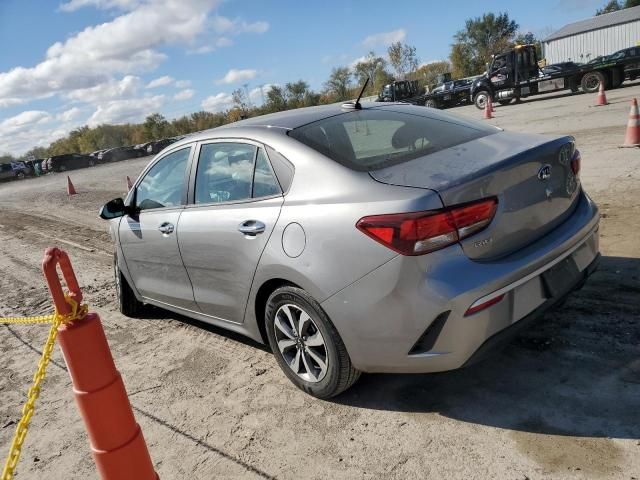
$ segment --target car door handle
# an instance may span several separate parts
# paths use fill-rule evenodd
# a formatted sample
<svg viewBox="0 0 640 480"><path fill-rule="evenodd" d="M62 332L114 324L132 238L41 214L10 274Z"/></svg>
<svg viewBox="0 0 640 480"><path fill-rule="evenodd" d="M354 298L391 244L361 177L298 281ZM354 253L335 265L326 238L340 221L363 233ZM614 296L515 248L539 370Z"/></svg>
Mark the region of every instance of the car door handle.
<svg viewBox="0 0 640 480"><path fill-rule="evenodd" d="M255 236L256 235L264 232L266 228L265 224L257 220L247 220L238 225L238 230L242 233L246 235L251 235Z"/></svg>
<svg viewBox="0 0 640 480"><path fill-rule="evenodd" d="M174 225L168 222L163 222L158 228L158 230L162 233L166 235L173 233L174 229Z"/></svg>

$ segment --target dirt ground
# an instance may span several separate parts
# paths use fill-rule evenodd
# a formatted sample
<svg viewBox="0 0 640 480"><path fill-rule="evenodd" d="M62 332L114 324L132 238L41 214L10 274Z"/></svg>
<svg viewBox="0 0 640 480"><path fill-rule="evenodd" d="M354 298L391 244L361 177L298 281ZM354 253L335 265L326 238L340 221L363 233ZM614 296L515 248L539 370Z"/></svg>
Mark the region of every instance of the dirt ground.
<svg viewBox="0 0 640 480"><path fill-rule="evenodd" d="M69 251L90 307L101 314L112 350L161 479L259 478L366 479L442 478L569 479L595 478L640 479L640 149L621 149L631 97L640 95L640 84L608 92L610 105L596 108L593 95L565 96L496 108L494 123L509 130L574 135L583 156L582 183L601 208L601 267L582 290L493 358L464 370L432 375L364 375L355 387L332 401L319 401L296 389L281 372L266 348L223 330L157 310L142 320L129 320L116 312L111 267L111 247L104 223L96 217L100 204L125 192L125 175L136 176L149 159L132 160L69 173L80 195L68 199L65 193L66 177L60 174L0 185L0 314L37 314L51 311L39 266L45 246L57 245ZM18 469L16 479L93 479L97 476L60 352L56 349ZM0 326L0 452L4 458L47 331L43 326ZM450 111L481 119L481 112L471 105Z"/></svg>

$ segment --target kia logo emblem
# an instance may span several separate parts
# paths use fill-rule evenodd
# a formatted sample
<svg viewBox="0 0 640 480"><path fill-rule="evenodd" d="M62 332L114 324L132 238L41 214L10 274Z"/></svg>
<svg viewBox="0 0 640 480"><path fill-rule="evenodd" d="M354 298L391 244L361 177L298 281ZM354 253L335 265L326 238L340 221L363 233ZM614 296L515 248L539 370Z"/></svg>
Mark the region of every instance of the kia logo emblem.
<svg viewBox="0 0 640 480"><path fill-rule="evenodd" d="M539 169L537 176L540 181L544 181L551 177L551 167L548 163Z"/></svg>

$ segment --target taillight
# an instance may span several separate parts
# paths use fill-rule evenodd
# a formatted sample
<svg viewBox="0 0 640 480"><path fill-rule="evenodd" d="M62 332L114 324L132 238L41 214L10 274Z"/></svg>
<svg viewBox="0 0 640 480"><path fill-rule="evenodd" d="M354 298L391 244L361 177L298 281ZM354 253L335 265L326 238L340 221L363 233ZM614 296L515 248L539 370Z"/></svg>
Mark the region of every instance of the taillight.
<svg viewBox="0 0 640 480"><path fill-rule="evenodd" d="M581 167L581 156L580 151L576 149L571 160L571 168L575 176L578 178Z"/></svg>
<svg viewBox="0 0 640 480"><path fill-rule="evenodd" d="M497 199L491 198L476 202L452 207L442 210L368 216L361 219L357 222L356 227L368 236L391 249L403 255L422 255L446 247L482 230L487 227L494 217L497 206Z"/></svg>

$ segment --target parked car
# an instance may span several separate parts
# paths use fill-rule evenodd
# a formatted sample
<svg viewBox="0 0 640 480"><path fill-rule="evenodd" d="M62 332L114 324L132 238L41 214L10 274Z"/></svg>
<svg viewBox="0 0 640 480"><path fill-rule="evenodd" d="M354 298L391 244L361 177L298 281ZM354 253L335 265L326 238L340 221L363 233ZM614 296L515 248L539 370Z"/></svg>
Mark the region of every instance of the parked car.
<svg viewBox="0 0 640 480"><path fill-rule="evenodd" d="M150 142L147 146L147 155L154 155L158 153L168 146L177 141L177 138L167 138L161 140Z"/></svg>
<svg viewBox="0 0 640 480"><path fill-rule="evenodd" d="M287 377L298 387L317 397L328 398L345 390L357 380L360 372L434 372L455 369L477 361L582 286L599 261L599 210L582 189L579 178L581 158L572 137L513 133L434 109L404 104L350 104L299 109L258 117L200 133L173 144L150 162L126 197L108 202L100 211L115 242L114 272L119 309L126 315L135 316L145 302L267 342Z"/></svg>
<svg viewBox="0 0 640 480"><path fill-rule="evenodd" d="M60 172L68 170L95 166L97 160L93 157L88 155L73 153L75 154L64 154L50 157L43 164L43 172ZM46 169L44 168L46 163Z"/></svg>
<svg viewBox="0 0 640 480"><path fill-rule="evenodd" d="M100 161L104 162L108 162L119 161L132 158L136 158L141 156L139 151L132 146L126 146L122 147L117 147L106 150L100 153L98 157Z"/></svg>
<svg viewBox="0 0 640 480"><path fill-rule="evenodd" d="M24 162L12 162L5 164L0 164L0 180L21 179L26 177L24 176L30 175L30 171Z"/></svg>

